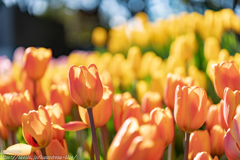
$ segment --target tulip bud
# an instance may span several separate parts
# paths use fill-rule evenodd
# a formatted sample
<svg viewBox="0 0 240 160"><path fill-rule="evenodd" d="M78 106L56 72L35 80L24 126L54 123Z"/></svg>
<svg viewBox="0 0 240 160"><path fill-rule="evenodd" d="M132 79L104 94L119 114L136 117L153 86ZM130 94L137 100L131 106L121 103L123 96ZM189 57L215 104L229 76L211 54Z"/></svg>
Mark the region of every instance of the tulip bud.
<svg viewBox="0 0 240 160"><path fill-rule="evenodd" d="M214 64L213 67L212 65L214 74L213 79L214 87L216 92L221 99L223 99L223 93L225 88L228 87L234 91L236 90L240 90L240 78L239 69L235 63L235 62L231 60L229 61L225 61L219 64Z"/></svg>
<svg viewBox="0 0 240 160"><path fill-rule="evenodd" d="M207 130L210 131L214 125L218 125L220 124L218 116L219 116L219 110L220 112L219 107L218 105L213 105L215 104L211 105L208 111L207 117L206 120L206 124L205 122Z"/></svg>
<svg viewBox="0 0 240 160"><path fill-rule="evenodd" d="M194 160L219 160L217 156L214 157L214 159L212 159L211 155L207 152L199 152L194 159Z"/></svg>
<svg viewBox="0 0 240 160"><path fill-rule="evenodd" d="M131 47L128 51L127 60L129 61L131 68L135 71L137 71L138 70L140 65L141 65L141 61L142 53L139 47L135 46Z"/></svg>
<svg viewBox="0 0 240 160"><path fill-rule="evenodd" d="M126 100L132 98L132 95L128 92L126 92L122 94L116 94L114 97L113 115L114 127L116 131L118 131L120 127L122 124L121 125L121 120L123 109L123 105Z"/></svg>
<svg viewBox="0 0 240 160"><path fill-rule="evenodd" d="M230 88L226 87L224 90L224 106L223 110L224 110L223 114L225 121L229 128L231 124L233 119L236 114L236 109L237 107L240 103L240 91L238 90L237 90L233 92Z"/></svg>
<svg viewBox="0 0 240 160"><path fill-rule="evenodd" d="M214 125L210 132L210 138L211 150L211 154L214 155L220 156L224 154L224 132L223 128L219 125L215 125L215 127Z"/></svg>
<svg viewBox="0 0 240 160"><path fill-rule="evenodd" d="M158 132L158 136L164 140L165 144L165 146L169 145L172 141L174 136L174 123L171 110L167 107L166 109L162 109L158 108L153 109L151 113L150 114L150 120L151 124L155 124L157 126Z"/></svg>
<svg viewBox="0 0 240 160"><path fill-rule="evenodd" d="M51 157L55 156L53 157L59 157L59 159L68 159L68 150L66 140L64 139L60 141L56 139L53 139L49 145L45 148L46 154L47 156Z"/></svg>
<svg viewBox="0 0 240 160"><path fill-rule="evenodd" d="M64 114L61 106L59 103L55 103L53 106L48 105L45 107L48 113L51 120L51 123L61 125L65 124ZM64 131L53 129L53 139L58 139L60 142L64 137L65 131Z"/></svg>
<svg viewBox="0 0 240 160"><path fill-rule="evenodd" d="M96 27L92 32L92 42L94 46L98 46L100 47L105 45L107 41L107 32L105 28L101 27Z"/></svg>
<svg viewBox="0 0 240 160"><path fill-rule="evenodd" d="M32 99L27 89L24 93L7 93L2 96L0 94L0 101L1 105L0 110L1 116L1 120L4 126L10 129L15 129L18 127L22 126L22 116L24 113L28 113L30 110L34 110L34 107Z"/></svg>
<svg viewBox="0 0 240 160"><path fill-rule="evenodd" d="M44 106L39 106L38 111L32 110L34 111L31 111L27 114L23 114L22 119L22 128L23 136L26 142L32 146L35 147L41 147L39 148L46 147L52 141L53 135L53 130L50 117L49 116L47 111Z"/></svg>
<svg viewBox="0 0 240 160"><path fill-rule="evenodd" d="M69 91L69 89L66 83L60 83L58 84L53 84L50 89L50 104L60 103L63 111L64 113L64 115L69 115L71 113L72 105L72 101Z"/></svg>
<svg viewBox="0 0 240 160"><path fill-rule="evenodd" d="M107 122L110 118L112 114L112 106L113 102L112 102L113 97L112 92L107 88L105 87L103 88L104 92L101 100L92 110L94 119L95 127L101 127L107 123ZM88 113L86 109L81 107L79 107L79 114L83 122L89 125L90 127L90 123Z"/></svg>
<svg viewBox="0 0 240 160"><path fill-rule="evenodd" d="M94 64L90 64L87 69L85 66L78 66L80 67L74 66L74 65L70 67L69 72L69 85L71 96L75 103L84 108L91 108L95 106L99 103L102 98L103 94L103 87L98 73L97 68Z"/></svg>
<svg viewBox="0 0 240 160"><path fill-rule="evenodd" d="M26 49L23 57L24 65L24 70L26 70L28 77L29 77L34 80L36 80L42 78L48 66L48 64L52 56L52 52L51 49L41 48L38 49L34 47L30 47Z"/></svg>
<svg viewBox="0 0 240 160"><path fill-rule="evenodd" d="M217 60L219 56L219 51L220 53L221 48L220 44L217 38L215 37L209 37L205 40L204 51L204 55L206 60L209 61L210 59L215 60Z"/></svg>
<svg viewBox="0 0 240 160"><path fill-rule="evenodd" d="M231 160L235 160L240 159L240 152L239 145L238 145L230 132L230 129L228 129L228 130L224 137L224 148L226 157Z"/></svg>
<svg viewBox="0 0 240 160"><path fill-rule="evenodd" d="M199 130L197 131L193 131L195 132L191 133L189 141L189 150L188 159L192 160L197 154L197 153L202 152L206 152L210 154L211 152L210 138L209 134L207 130Z"/></svg>
<svg viewBox="0 0 240 160"><path fill-rule="evenodd" d="M175 120L179 128L185 132L192 132L196 130L201 127L204 123L206 119L208 110L207 103L207 95L204 89L200 87L192 86L194 87L189 87L185 86L181 87L182 86L178 85L175 92L175 97L174 116Z"/></svg>
<svg viewBox="0 0 240 160"><path fill-rule="evenodd" d="M143 97L142 99L141 108L143 113L150 113L154 108L159 107L157 108L162 108L162 98L160 94L156 92L146 92Z"/></svg>
<svg viewBox="0 0 240 160"><path fill-rule="evenodd" d="M185 86L193 86L194 82L193 78L189 77L184 78L174 74L169 73L167 76L165 88L164 95L164 101L167 107L169 107L172 111L174 110L175 94L176 87L179 85L180 87Z"/></svg>

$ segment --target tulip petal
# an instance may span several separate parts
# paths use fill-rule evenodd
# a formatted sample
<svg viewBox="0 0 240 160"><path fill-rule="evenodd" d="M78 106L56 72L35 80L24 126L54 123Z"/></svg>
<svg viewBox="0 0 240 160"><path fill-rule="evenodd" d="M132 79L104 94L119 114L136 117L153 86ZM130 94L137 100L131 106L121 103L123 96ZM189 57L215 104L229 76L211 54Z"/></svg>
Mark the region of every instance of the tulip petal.
<svg viewBox="0 0 240 160"><path fill-rule="evenodd" d="M240 159L240 151L238 146L236 142L230 132L230 130L229 128L224 138L224 146L225 154L228 159L235 160Z"/></svg>
<svg viewBox="0 0 240 160"><path fill-rule="evenodd" d="M54 124L52 125L54 129L62 130L67 131L76 131L84 129L89 127L88 125L81 121L72 121L70 122L62 125Z"/></svg>
<svg viewBox="0 0 240 160"><path fill-rule="evenodd" d="M21 144L16 144L9 147L5 150L3 152L4 154L11 155L25 156L30 154L34 152L39 149L41 148L36 148L30 145L26 144L19 143Z"/></svg>
<svg viewBox="0 0 240 160"><path fill-rule="evenodd" d="M230 132L232 136L238 145L240 146L240 122L239 124L240 120L240 114L237 114L234 118L230 127Z"/></svg>

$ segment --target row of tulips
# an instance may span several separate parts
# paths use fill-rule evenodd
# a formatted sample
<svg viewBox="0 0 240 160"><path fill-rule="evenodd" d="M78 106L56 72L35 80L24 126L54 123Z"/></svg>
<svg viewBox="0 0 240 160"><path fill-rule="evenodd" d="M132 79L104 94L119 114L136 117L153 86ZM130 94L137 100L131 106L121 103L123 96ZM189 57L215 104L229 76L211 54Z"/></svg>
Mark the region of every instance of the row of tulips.
<svg viewBox="0 0 240 160"><path fill-rule="evenodd" d="M52 49L30 47L26 49L20 47L15 51L12 62L5 57L0 57L0 135L2 140L11 139L6 147L2 146L4 154L24 156L28 159L35 156L39 159L73 159L68 156L71 152L75 154L79 147L84 149L83 156L99 159L163 159L168 149L168 159L179 156L179 159L217 159L224 155L231 160L240 159L239 117L239 95L240 91L239 52L231 56L227 49L221 49L220 37L224 31L231 29L238 33L239 19L231 10L225 9L218 12L206 11L204 17L195 13L182 15L171 19L161 21L154 31L162 27L164 31L160 30L159 35L166 33L174 39L169 48L168 58L159 56L155 52L151 51L144 53L143 49L150 40L146 38L146 44L137 40L143 40L134 36L139 35L149 37L145 29L151 26L144 13L137 14L132 23L143 27L144 34L139 34L143 30L132 29L130 34L133 39L131 43L139 45L129 48L128 42L118 37L116 42L117 46L126 45L120 49L129 49L126 56L120 53L114 54L107 52L101 54L97 52L74 51L68 56L64 56L57 59L52 58ZM77 133L91 127L91 142L78 147L69 150L73 144L67 142L71 139L65 135L70 132ZM222 100L216 99L209 94L208 76L213 83L216 94ZM20 130L26 143L17 143L15 133ZM94 128L98 128L102 135L99 139L101 143L101 153L99 153L98 140ZM98 47L98 39L103 44L104 38L93 34L93 40ZM204 40L204 49L200 44L195 32L199 33ZM176 33L170 28L177 25L183 26ZM114 33L124 36L122 32L114 32L115 28L109 32L110 36ZM180 148L184 148L184 156L177 151L180 143ZM178 142L179 136L183 138L185 133L184 144ZM109 124L114 126L114 131L109 131ZM201 30L201 21L207 28ZM192 29L187 33L184 26ZM196 57L202 64L197 66ZM112 47L110 39L107 47ZM156 46L166 45L158 42ZM194 19L194 25L189 25ZM165 37L154 35L158 38ZM202 48L203 54L199 52ZM85 141L86 137L80 140Z"/></svg>

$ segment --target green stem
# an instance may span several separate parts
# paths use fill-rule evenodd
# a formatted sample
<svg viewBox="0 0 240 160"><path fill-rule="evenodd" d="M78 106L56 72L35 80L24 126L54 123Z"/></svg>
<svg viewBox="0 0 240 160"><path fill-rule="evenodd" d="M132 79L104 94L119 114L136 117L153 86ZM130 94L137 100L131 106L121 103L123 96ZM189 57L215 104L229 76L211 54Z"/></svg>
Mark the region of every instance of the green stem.
<svg viewBox="0 0 240 160"><path fill-rule="evenodd" d="M189 146L189 141L190 133L186 132L185 133L184 146L184 160L188 160L188 156Z"/></svg>
<svg viewBox="0 0 240 160"><path fill-rule="evenodd" d="M90 122L92 137L92 141L95 155L96 159L96 160L100 160L98 145L96 133L94 121L92 110L92 108L89 108L87 109L88 113Z"/></svg>
<svg viewBox="0 0 240 160"><path fill-rule="evenodd" d="M106 125L105 125L101 127L100 130L99 134L100 138L100 142L104 158L105 160L106 158L109 145L109 138L108 140L109 135Z"/></svg>

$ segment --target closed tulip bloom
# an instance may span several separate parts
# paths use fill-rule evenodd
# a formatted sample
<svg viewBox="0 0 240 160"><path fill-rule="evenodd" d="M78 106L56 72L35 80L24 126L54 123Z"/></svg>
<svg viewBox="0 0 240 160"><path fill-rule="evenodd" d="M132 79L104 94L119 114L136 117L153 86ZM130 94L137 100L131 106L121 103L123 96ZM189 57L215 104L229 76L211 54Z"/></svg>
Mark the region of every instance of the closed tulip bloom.
<svg viewBox="0 0 240 160"><path fill-rule="evenodd" d="M3 125L0 119L0 138L4 140L8 140L9 130L4 126Z"/></svg>
<svg viewBox="0 0 240 160"><path fill-rule="evenodd" d="M193 160L194 158L197 154L197 153L202 152L206 152L210 154L211 152L210 138L209 134L207 130L200 130L196 131L192 133L191 133L189 141L189 148L188 159Z"/></svg>
<svg viewBox="0 0 240 160"><path fill-rule="evenodd" d="M189 77L184 78L175 74L173 74L169 73L167 76L165 88L164 95L164 102L168 108L169 107L173 112L174 108L175 94L176 87L179 85L181 86L179 87L185 86L189 86L189 87L194 85L194 81L193 78Z"/></svg>
<svg viewBox="0 0 240 160"><path fill-rule="evenodd" d="M51 49L41 48L38 49L34 47L30 47L25 50L23 58L24 64L24 70L26 70L28 77L29 77L34 80L36 80L42 78L45 72L52 57L52 51Z"/></svg>
<svg viewBox="0 0 240 160"><path fill-rule="evenodd" d="M126 92L122 94L116 94L114 97L113 115L114 127L117 132L121 126L121 120L123 109L123 105L126 100L132 98L132 95L128 92Z"/></svg>
<svg viewBox="0 0 240 160"><path fill-rule="evenodd" d="M143 113L150 113L154 108L159 107L157 108L162 108L162 98L160 94L156 92L146 92L143 97L142 100L141 105L141 109Z"/></svg>
<svg viewBox="0 0 240 160"><path fill-rule="evenodd" d="M32 146L42 148L47 146L52 141L53 135L53 131L52 127L51 120L47 111L44 106L39 106L38 111L32 110L34 111L31 111L27 114L23 114L22 119L22 128L23 136L26 142Z"/></svg>
<svg viewBox="0 0 240 160"><path fill-rule="evenodd" d="M73 104L70 94L69 89L66 83L60 83L58 84L53 84L50 88L50 104L60 103L63 111L64 115L69 115L71 112L72 106L72 102Z"/></svg>
<svg viewBox="0 0 240 160"><path fill-rule="evenodd" d="M51 157L55 156L53 157L57 157L53 159L63 160L61 159L68 159L68 150L66 140L64 139L60 141L56 139L53 139L49 145L45 148L46 154L47 156Z"/></svg>
<svg viewBox="0 0 240 160"><path fill-rule="evenodd" d="M231 60L229 61L225 61L219 64L215 64L211 67L213 67L213 81L215 90L218 96L222 99L225 97L223 97L224 89L227 87L233 90L233 91L238 90L240 90L240 76L239 69L235 63L235 62Z"/></svg>
<svg viewBox="0 0 240 160"><path fill-rule="evenodd" d="M128 50L127 59L129 62L132 69L136 72L139 68L140 64L141 66L141 61L142 53L139 47L138 46L134 46L132 47Z"/></svg>
<svg viewBox="0 0 240 160"><path fill-rule="evenodd" d="M137 98L140 102L141 101L144 95L148 90L149 86L148 88L148 83L147 82L143 80L139 80L136 85L136 88Z"/></svg>
<svg viewBox="0 0 240 160"><path fill-rule="evenodd" d="M0 98L1 108L0 106L1 119L4 126L10 129L15 129L18 127L22 126L22 116L24 113L28 113L30 110L34 110L34 107L32 99L27 89L24 93L14 93L16 92L11 93L7 93L2 96L0 94Z"/></svg>
<svg viewBox="0 0 240 160"><path fill-rule="evenodd" d="M64 114L61 106L59 103L55 103L55 104L51 106L52 105L48 105L45 107L48 113L51 120L51 123L61 125L65 124ZM57 130L58 129L53 129L53 139L58 139L60 142L64 137L65 131Z"/></svg>
<svg viewBox="0 0 240 160"><path fill-rule="evenodd" d="M208 112L205 125L206 125L207 130L210 131L214 125L218 125L220 124L219 120L218 116L219 118L219 110L220 112L219 107L219 105L213 105L215 104L211 105L208 111Z"/></svg>
<svg viewBox="0 0 240 160"><path fill-rule="evenodd" d="M107 41L107 32L105 28L101 27L96 27L92 32L92 37L91 37L93 45L96 46L100 47L105 45Z"/></svg>
<svg viewBox="0 0 240 160"><path fill-rule="evenodd" d="M109 148L107 156L107 160L121 160L125 158L127 154L127 151L131 143L134 138L140 135L138 131L139 127L138 121L134 118L132 117L125 121L117 133L112 142Z"/></svg>
<svg viewBox="0 0 240 160"><path fill-rule="evenodd" d="M216 37L208 37L207 39L206 37L204 48L204 56L207 61L212 60L217 60L220 52L221 48L219 41Z"/></svg>
<svg viewBox="0 0 240 160"><path fill-rule="evenodd" d="M224 115L225 114L224 111L224 100L221 100L219 103L219 114L218 119L220 124L225 131L227 131L229 127L228 126L225 120Z"/></svg>
<svg viewBox="0 0 240 160"><path fill-rule="evenodd" d="M224 154L224 132L223 128L219 125L215 125L215 127L214 125L210 132L210 138L211 150L211 154L214 155L220 156Z"/></svg>
<svg viewBox="0 0 240 160"><path fill-rule="evenodd" d="M84 108L91 108L95 106L101 101L103 94L103 86L100 79L97 69L97 68L94 64L90 64L87 69L85 66L80 66L78 67L74 65L70 67L69 72L69 83L70 93L72 98L75 103Z"/></svg>
<svg viewBox="0 0 240 160"><path fill-rule="evenodd" d="M0 81L1 79L0 88L0 94L2 94L12 92L17 92L18 90L16 85L16 81L14 80L12 76L7 75L5 76L1 76Z"/></svg>
<svg viewBox="0 0 240 160"><path fill-rule="evenodd" d="M165 144L165 146L169 145L172 141L174 136L174 123L172 114L171 110L167 107L164 109L156 108L152 110L152 112L150 114L150 122L151 124L155 124L157 126L159 138L162 138L164 140Z"/></svg>
<svg viewBox="0 0 240 160"><path fill-rule="evenodd" d="M227 87L224 90L224 104L223 113L225 121L229 128L231 124L233 119L236 114L236 109L239 104L240 106L240 91L238 90L234 91Z"/></svg>
<svg viewBox="0 0 240 160"><path fill-rule="evenodd" d="M185 86L182 87L178 85L176 89L175 96L175 100L174 117L177 124L179 128L185 132L192 132L200 128L204 123L206 119L208 110L207 103L207 96L206 92L203 88L194 86L193 87L189 87Z"/></svg>
<svg viewBox="0 0 240 160"><path fill-rule="evenodd" d="M110 118L112 114L112 111L113 97L112 93L108 88L104 87L104 92L101 101L92 109L94 120L95 118L94 124L95 122L95 127L101 127L107 123L107 122ZM79 114L83 122L89 125L90 127L90 123L88 113L86 109L81 107L79 107Z"/></svg>
<svg viewBox="0 0 240 160"><path fill-rule="evenodd" d="M230 129L228 129L228 130L224 137L224 148L226 157L230 160L236 160L240 159L240 152L239 145L238 145L230 132Z"/></svg>
<svg viewBox="0 0 240 160"><path fill-rule="evenodd" d="M212 159L211 155L207 152L201 152L199 153L198 153L194 159L194 160L219 160L217 156L214 157L214 159Z"/></svg>

